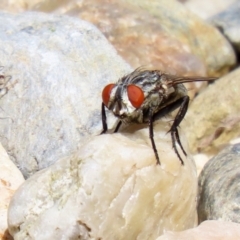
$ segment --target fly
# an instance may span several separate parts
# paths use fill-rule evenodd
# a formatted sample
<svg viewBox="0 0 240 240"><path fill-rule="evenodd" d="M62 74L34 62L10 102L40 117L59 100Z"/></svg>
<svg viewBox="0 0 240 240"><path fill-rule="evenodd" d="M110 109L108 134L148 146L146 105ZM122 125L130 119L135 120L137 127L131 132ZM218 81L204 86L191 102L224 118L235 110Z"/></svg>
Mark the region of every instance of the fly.
<svg viewBox="0 0 240 240"><path fill-rule="evenodd" d="M101 134L106 133L108 129L105 107L111 111L119 120L115 128L114 133L118 131L123 122L124 124L137 123L148 123L149 129L149 135L157 163L160 165L160 161L154 139L153 122L170 113L176 109L179 108L174 120L168 132L171 134L172 146L176 154L182 165L185 165L176 147L176 141L186 157L187 155L181 143L178 131L178 127L187 112L189 101L189 97L187 94L187 90L182 83L201 81L210 81L218 79L214 77L181 77L167 74L157 70L147 70L139 68L118 80L118 82L109 84L102 90L102 108L101 112L103 129Z"/></svg>

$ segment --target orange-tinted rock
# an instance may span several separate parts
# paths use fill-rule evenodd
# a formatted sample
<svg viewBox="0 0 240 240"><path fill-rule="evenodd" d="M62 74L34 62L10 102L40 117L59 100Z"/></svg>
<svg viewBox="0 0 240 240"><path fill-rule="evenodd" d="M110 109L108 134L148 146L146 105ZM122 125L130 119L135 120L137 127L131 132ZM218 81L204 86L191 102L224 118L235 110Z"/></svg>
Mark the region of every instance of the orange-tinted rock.
<svg viewBox="0 0 240 240"><path fill-rule="evenodd" d="M7 216L8 206L11 198L16 190L24 181L24 179L21 173L9 158L5 150L0 143L0 240L9 240L12 238L11 237L7 230Z"/></svg>

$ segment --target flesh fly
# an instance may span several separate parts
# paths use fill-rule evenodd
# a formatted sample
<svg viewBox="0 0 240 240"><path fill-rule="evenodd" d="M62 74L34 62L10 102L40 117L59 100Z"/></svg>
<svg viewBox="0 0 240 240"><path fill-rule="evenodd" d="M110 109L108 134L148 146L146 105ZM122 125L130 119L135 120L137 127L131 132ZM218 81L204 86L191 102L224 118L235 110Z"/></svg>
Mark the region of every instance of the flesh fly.
<svg viewBox="0 0 240 240"><path fill-rule="evenodd" d="M139 68L118 80L117 83L108 84L102 91L102 108L101 112L102 116L102 123L103 129L101 134L106 133L108 129L105 107L111 111L119 120L115 128L114 132L117 132L122 124L141 123L148 123L149 129L149 135L154 153L156 158L157 164L160 164L159 156L156 147L154 139L153 122L170 113L176 109L179 108L179 109L171 126L169 131L171 135L172 146L176 154L182 165L185 165L177 149L176 144L177 142L185 156L187 155L181 143L178 131L178 127L187 112L189 101L189 97L187 94L187 90L182 83L201 81L211 81L217 79L213 77L205 78L207 77L181 77L167 74L157 70L147 70Z"/></svg>

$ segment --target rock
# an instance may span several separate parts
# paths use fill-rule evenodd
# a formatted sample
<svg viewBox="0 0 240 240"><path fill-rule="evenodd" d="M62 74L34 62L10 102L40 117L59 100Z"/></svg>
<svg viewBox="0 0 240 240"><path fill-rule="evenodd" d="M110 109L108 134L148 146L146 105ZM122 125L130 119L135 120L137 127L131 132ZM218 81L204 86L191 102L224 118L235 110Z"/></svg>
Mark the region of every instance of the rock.
<svg viewBox="0 0 240 240"><path fill-rule="evenodd" d="M235 1L229 8L222 12L211 18L211 22L217 27L219 28L232 44L239 53L240 51L240 3L239 1Z"/></svg>
<svg viewBox="0 0 240 240"><path fill-rule="evenodd" d="M229 71L236 62L234 51L228 42L216 28L198 18L185 7L181 4L174 0L164 1L155 0L150 2L145 0L126 0L118 1L100 0L70 1L62 2L37 0L33 1L29 0L13 0L11 3L13 7L20 4L19 9L25 8L27 10L63 13L73 16L79 17L93 23L99 28L118 51L119 54L134 68L141 66L146 66L150 68L157 68L172 74L201 76L210 75L218 76ZM218 48L214 48L217 44ZM190 88L198 88L196 86Z"/></svg>
<svg viewBox="0 0 240 240"><path fill-rule="evenodd" d="M181 240L185 239L198 240L233 240L240 239L240 225L236 223L220 221L216 221L212 220L213 221L205 221L195 228L180 232L168 232L155 240Z"/></svg>
<svg viewBox="0 0 240 240"><path fill-rule="evenodd" d="M219 75L228 72L230 68L229 67L234 65L236 60L233 50L225 38L221 35L217 29L207 24L190 12L180 3L174 0L164 1L155 0L151 1L141 0L121 0L124 2L135 8L136 10L141 12L141 9L143 9L156 19L159 27L161 27L163 32L174 39L176 39L185 45L185 49L201 59L207 67L207 71L208 75ZM184 58L180 58L181 64L184 65ZM213 47L219 44L222 46L218 48ZM173 46L174 42L169 44ZM221 48L221 54L219 51Z"/></svg>
<svg viewBox="0 0 240 240"><path fill-rule="evenodd" d="M15 240L46 239L56 240L73 239L155 239L166 230L173 231L179 231L196 226L196 208L197 178L195 166L190 156L184 159L184 165L181 164L171 146L170 134L165 134L169 127L169 121L156 123L154 130L156 142L162 165L156 165L156 160L149 139L149 132L146 126L131 133L134 129L125 130L125 133L107 134L94 137L87 143L81 147L75 155L58 161L51 166L35 174L26 181L13 197L9 210L9 230ZM184 148L188 152L185 139L181 137Z"/></svg>
<svg viewBox="0 0 240 240"><path fill-rule="evenodd" d="M3 240L11 239L11 238L7 231L7 216L8 206L11 198L15 191L24 181L24 179L21 173L12 162L9 158L5 150L0 143L0 239Z"/></svg>
<svg viewBox="0 0 240 240"><path fill-rule="evenodd" d="M50 165L58 159L77 150L78 146L90 135L98 135L102 129L101 122L101 91L107 83L117 81L119 77L130 72L130 68L117 54L115 50L95 27L84 21L65 16L57 16L34 12L27 12L23 14L13 15L5 13L0 13L0 49L1 55L0 66L4 66L4 74L12 77L7 85L8 93L1 98L0 107L0 118L1 122L0 135L0 140L14 162L21 170L26 178L35 172Z"/></svg>
<svg viewBox="0 0 240 240"><path fill-rule="evenodd" d="M240 223L240 200L239 196L240 192L240 187L239 183L240 179L240 144L236 144L226 148L220 153L209 161L205 166L199 178L199 195L198 212L199 222L207 220L219 220L230 221Z"/></svg>
<svg viewBox="0 0 240 240"><path fill-rule="evenodd" d="M200 17L204 19L207 19L223 11L230 5L237 0L227 0L229 1L223 0L210 0L212 1L204 0L178 0L178 1L183 3L186 8L187 8L195 14Z"/></svg>
<svg viewBox="0 0 240 240"><path fill-rule="evenodd" d="M209 155L214 155L217 153L233 139L239 137L240 127L240 118L239 111L240 113L239 97L240 87L239 83L240 73L240 67L234 71L219 79L212 84L194 99L188 110L185 118L181 125L187 137L191 149L193 153L200 152L206 153Z"/></svg>
<svg viewBox="0 0 240 240"><path fill-rule="evenodd" d="M206 154L197 154L193 156L194 161L196 165L197 170L197 174L199 175L203 168L206 163L208 162L209 158Z"/></svg>

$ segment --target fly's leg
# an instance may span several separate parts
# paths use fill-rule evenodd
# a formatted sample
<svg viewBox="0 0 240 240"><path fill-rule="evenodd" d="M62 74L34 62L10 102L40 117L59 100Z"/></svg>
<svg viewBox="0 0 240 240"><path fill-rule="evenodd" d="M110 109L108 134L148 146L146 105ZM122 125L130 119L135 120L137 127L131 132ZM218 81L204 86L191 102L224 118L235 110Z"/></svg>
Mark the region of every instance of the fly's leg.
<svg viewBox="0 0 240 240"><path fill-rule="evenodd" d="M184 164L184 163L178 151L176 146L176 142L178 143L185 156L187 155L181 143L179 136L178 130L177 128L183 119L186 113L188 108L189 98L188 96L185 96L178 100L181 101L179 110L177 114L169 131L170 133L171 131L171 136L172 140L173 148L175 152L182 164L183 166Z"/></svg>
<svg viewBox="0 0 240 240"><path fill-rule="evenodd" d="M149 136L151 141L152 147L157 161L157 165L158 163L160 166L160 161L156 147L154 139L153 125L154 119L151 111L150 110L149 117Z"/></svg>
<svg viewBox="0 0 240 240"><path fill-rule="evenodd" d="M114 133L118 132L119 129L122 123L122 121L120 119L119 122L118 122L116 127L114 131Z"/></svg>
<svg viewBox="0 0 240 240"><path fill-rule="evenodd" d="M103 134L106 133L107 129L108 131L107 121L105 107L104 103L102 103L101 113L102 117L102 123L103 129L101 133L99 134Z"/></svg>
<svg viewBox="0 0 240 240"><path fill-rule="evenodd" d="M153 117L153 121L155 121L163 117L180 107L180 108L169 131L167 131L171 133L172 145L175 152L182 164L183 166L184 164L184 163L180 155L177 150L176 143L176 141L179 145L185 156L187 155L181 143L179 135L178 130L177 128L183 119L186 113L188 108L189 98L188 96L184 96L176 101L161 109L156 113L155 113Z"/></svg>
<svg viewBox="0 0 240 240"><path fill-rule="evenodd" d="M106 115L105 106L103 102L102 105L101 111L102 119L102 123L103 129L101 133L99 134L103 134L107 132L108 128L107 123L107 119ZM116 129L115 127L114 133L118 132L119 129L122 123L123 122L119 120L119 122L117 124Z"/></svg>

